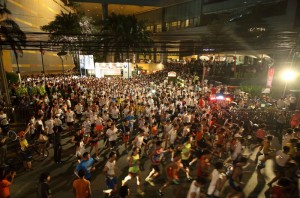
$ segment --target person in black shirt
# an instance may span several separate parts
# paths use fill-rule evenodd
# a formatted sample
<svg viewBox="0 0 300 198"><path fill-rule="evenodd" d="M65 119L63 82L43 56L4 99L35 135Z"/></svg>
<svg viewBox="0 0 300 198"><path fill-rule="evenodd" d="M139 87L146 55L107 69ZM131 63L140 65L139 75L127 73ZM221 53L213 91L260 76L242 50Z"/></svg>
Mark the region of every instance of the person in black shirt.
<svg viewBox="0 0 300 198"><path fill-rule="evenodd" d="M61 160L62 145L61 144L61 136L59 131L58 128L54 128L57 130L54 130L53 139L54 156L54 160L56 164L57 162L58 164L62 163Z"/></svg>
<svg viewBox="0 0 300 198"><path fill-rule="evenodd" d="M130 138L131 131L130 124L129 120L125 120L122 124L123 126L122 131L123 129L123 142L125 146L125 152L128 153L127 149L128 147L128 142Z"/></svg>
<svg viewBox="0 0 300 198"><path fill-rule="evenodd" d="M52 196L49 184L51 178L49 173L43 173L40 175L39 182L37 189L37 198L51 198Z"/></svg>

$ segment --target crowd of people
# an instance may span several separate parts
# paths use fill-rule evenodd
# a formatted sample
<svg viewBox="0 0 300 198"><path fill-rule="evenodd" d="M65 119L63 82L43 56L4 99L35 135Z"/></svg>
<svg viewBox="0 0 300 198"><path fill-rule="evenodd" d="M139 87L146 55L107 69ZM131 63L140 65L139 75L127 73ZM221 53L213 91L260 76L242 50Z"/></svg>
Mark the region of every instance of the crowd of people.
<svg viewBox="0 0 300 198"><path fill-rule="evenodd" d="M276 177L269 182L268 193L270 197L298 197L298 175L300 160L299 124L300 120L300 114L296 111L289 123L282 113L278 118L278 129L283 136L282 149L277 150L272 147L273 135L269 133L265 124L255 125L247 118L233 119L236 108L243 108L243 105L232 106L230 102L226 100L219 101L211 100L222 93L222 89L197 80L188 74L178 70L177 75L186 81L180 88L176 83L167 81L167 71L158 72L154 74L128 79L117 77L93 78L68 76L64 79L60 76L49 76L44 83L41 78L31 78L26 83L38 84L45 83L45 95L35 94L20 97L21 102L28 101L38 108L29 121L25 130L17 133L20 147L19 151L23 157L24 170L28 171L32 170L30 147L30 142L39 142L40 155L47 155L44 150L48 147L53 149L54 162L58 164L63 163L61 156L63 151L61 134L66 133L71 137L74 145L74 159L78 164L74 172L77 177L73 184L73 191L77 198L91 197L92 191L90 182L92 177L101 177L100 172L102 172L106 181L107 189L103 192L112 197L129 197L130 193L128 182L132 179L136 179L137 193L144 196L143 183L146 182L156 190L158 196L163 197L165 189L172 185L181 185L183 181L190 182L190 187L186 193L186 197L190 198L207 197L245 197L243 190L245 185L243 179L244 167L250 163L256 163L258 171L265 168L265 161L274 159ZM122 149L128 156L128 174L123 178L118 177L115 170L117 161ZM40 178L40 184L38 188L38 197L51 197L50 173L43 173ZM15 172L9 171L2 176L0 184L0 197L10 197L9 187L15 176ZM8 138L6 124L0 130L1 154L1 164L5 166ZM101 146L109 149L109 155L106 161L101 161L100 154ZM247 149L257 153L255 162L251 162L244 153ZM144 170L140 164L142 158L148 159L151 164L151 170ZM95 169L95 162L103 163L104 167L101 171ZM6 119L6 113L0 109L0 120ZM146 179L141 176L141 171L150 171ZM157 182L158 178L166 180L163 184ZM230 190L223 190L227 182ZM242 98L237 102L244 104ZM191 170L196 169L196 174Z"/></svg>

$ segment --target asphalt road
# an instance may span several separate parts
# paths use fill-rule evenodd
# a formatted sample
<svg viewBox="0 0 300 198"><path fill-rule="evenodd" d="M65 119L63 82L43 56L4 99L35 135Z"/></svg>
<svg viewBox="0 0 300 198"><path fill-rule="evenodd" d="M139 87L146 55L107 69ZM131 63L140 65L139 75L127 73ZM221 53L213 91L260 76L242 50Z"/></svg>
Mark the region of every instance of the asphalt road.
<svg viewBox="0 0 300 198"><path fill-rule="evenodd" d="M42 162L33 162L33 170L28 172L18 171L11 189L11 198L31 198L36 197L36 188L39 175L43 172L50 172L52 179L50 183L50 187L54 198L64 198L75 197L72 192L72 183L75 178L75 176L73 172L77 163L74 155L75 153L75 148L72 143L68 143L71 138L66 135L63 138L63 159L64 163L60 164L55 164L53 158L53 149L49 148L50 152L50 156ZM266 184L275 176L272 170L273 161L268 160L265 168L260 171L256 171L256 166L254 162L256 152L246 151L245 154L249 156L249 162L245 169L246 173L244 175L243 180L245 184L244 191L249 198L265 197L265 193L268 188ZM92 197L105 197L102 190L106 189L105 178L101 172L109 154L109 149L106 148L101 150L101 157L99 161L96 165L96 171L92 173L92 179L91 183L92 191ZM148 158L143 158L141 165L144 169L141 175L143 187L145 193L144 197L154 198L159 197L157 193L158 188L165 182L165 175L160 176L156 181L156 186L152 187L148 183L144 181L150 170L150 164ZM182 198L186 197L190 182L185 180L185 173L181 174L182 181L181 185L171 186L164 191L164 197L175 197ZM128 169L127 154L124 153L124 147L119 148L120 155L117 160L117 170L118 182L121 183L121 180L128 174ZM137 192L136 179L132 179L128 183L131 192L130 197L142 197ZM226 182L222 197L224 197L228 189L228 185ZM279 148L279 144L276 138L272 144L277 148ZM196 173L195 166L192 169L191 175L195 177ZM100 149L104 146L100 141Z"/></svg>

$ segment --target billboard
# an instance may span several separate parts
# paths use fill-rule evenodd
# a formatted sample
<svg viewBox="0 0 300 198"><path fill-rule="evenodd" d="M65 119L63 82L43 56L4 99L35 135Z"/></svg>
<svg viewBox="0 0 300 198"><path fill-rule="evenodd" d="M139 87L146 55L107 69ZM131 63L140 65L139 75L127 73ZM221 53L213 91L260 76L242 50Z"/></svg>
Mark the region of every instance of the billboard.
<svg viewBox="0 0 300 198"><path fill-rule="evenodd" d="M80 63L80 68L82 69L86 69L91 70L95 69L94 60L93 55L79 55Z"/></svg>

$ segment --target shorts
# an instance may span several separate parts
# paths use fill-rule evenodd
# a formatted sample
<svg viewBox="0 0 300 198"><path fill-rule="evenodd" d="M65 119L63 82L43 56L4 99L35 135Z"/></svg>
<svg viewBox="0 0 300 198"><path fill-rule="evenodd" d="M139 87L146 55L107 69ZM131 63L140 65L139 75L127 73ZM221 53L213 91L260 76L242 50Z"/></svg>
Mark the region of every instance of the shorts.
<svg viewBox="0 0 300 198"><path fill-rule="evenodd" d="M99 142L90 142L90 146L96 146L98 143Z"/></svg>
<svg viewBox="0 0 300 198"><path fill-rule="evenodd" d="M170 149L174 150L175 147L174 144L170 144L169 147Z"/></svg>
<svg viewBox="0 0 300 198"><path fill-rule="evenodd" d="M28 151L23 151L19 154L21 154L22 158L23 161L30 162L32 160L32 156L30 152Z"/></svg>
<svg viewBox="0 0 300 198"><path fill-rule="evenodd" d="M76 118L79 119L82 117L82 114L76 114Z"/></svg>
<svg viewBox="0 0 300 198"><path fill-rule="evenodd" d="M143 139L144 144L147 144L149 140L147 139Z"/></svg>
<svg viewBox="0 0 300 198"><path fill-rule="evenodd" d="M188 159L186 160L181 160L182 163L184 168L190 167L189 166L189 160Z"/></svg>
<svg viewBox="0 0 300 198"><path fill-rule="evenodd" d="M151 167L151 171L153 168L156 172L160 172L160 166L155 164L152 164Z"/></svg>
<svg viewBox="0 0 300 198"><path fill-rule="evenodd" d="M69 126L73 126L73 122L67 122L68 127Z"/></svg>
<svg viewBox="0 0 300 198"><path fill-rule="evenodd" d="M109 141L110 148L111 147L115 147L116 145L116 141L115 140L113 141Z"/></svg>
<svg viewBox="0 0 300 198"><path fill-rule="evenodd" d="M229 184L231 188L232 188L238 192L242 192L242 188L239 186L237 186L232 178L229 179Z"/></svg>
<svg viewBox="0 0 300 198"><path fill-rule="evenodd" d="M108 189L114 189L114 187L117 183L117 178L115 177L106 176L106 184Z"/></svg>

